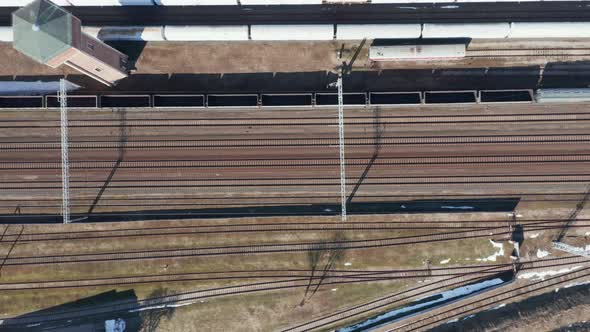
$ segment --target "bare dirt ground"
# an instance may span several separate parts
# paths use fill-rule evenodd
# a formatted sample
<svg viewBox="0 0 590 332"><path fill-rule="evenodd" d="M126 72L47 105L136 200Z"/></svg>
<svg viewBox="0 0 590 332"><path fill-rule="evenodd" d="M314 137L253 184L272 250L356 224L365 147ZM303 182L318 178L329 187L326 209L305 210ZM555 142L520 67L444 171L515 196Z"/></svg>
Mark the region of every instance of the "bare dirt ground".
<svg viewBox="0 0 590 332"><path fill-rule="evenodd" d="M333 71L344 61L350 61L361 41L298 42L267 42L250 41L246 42L147 42L143 48L133 47L133 51L128 51L132 57L136 59L135 74L211 73L236 73ZM590 56L563 56L491 58L467 58L458 60L430 61L401 61L373 63L368 59L368 49L373 40L368 40L359 53L353 67L356 70L440 68L500 67L534 65L555 61L579 61L590 60ZM13 49L11 43L0 43L0 52L7 61L0 62L0 75L11 76L30 76L75 74L77 72L64 66L57 69L38 64ZM497 49L548 48L581 48L590 47L590 41L582 39L578 40L526 40L505 42L501 40L473 40L467 50Z"/></svg>

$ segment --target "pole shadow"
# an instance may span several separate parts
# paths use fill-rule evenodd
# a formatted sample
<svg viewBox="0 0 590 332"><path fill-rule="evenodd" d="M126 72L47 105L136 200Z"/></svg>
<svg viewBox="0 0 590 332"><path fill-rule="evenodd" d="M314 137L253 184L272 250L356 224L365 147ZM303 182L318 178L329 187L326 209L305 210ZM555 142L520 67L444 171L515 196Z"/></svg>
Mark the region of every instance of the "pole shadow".
<svg viewBox="0 0 590 332"><path fill-rule="evenodd" d="M108 176L103 185L100 189L97 195L93 201L87 213L88 217L92 213L103 195L105 191L111 183L112 179L120 165L124 159L125 154L126 144L128 140L127 119L126 109L118 109L117 113L119 117L119 122L120 126L118 148L118 153L116 162Z"/></svg>

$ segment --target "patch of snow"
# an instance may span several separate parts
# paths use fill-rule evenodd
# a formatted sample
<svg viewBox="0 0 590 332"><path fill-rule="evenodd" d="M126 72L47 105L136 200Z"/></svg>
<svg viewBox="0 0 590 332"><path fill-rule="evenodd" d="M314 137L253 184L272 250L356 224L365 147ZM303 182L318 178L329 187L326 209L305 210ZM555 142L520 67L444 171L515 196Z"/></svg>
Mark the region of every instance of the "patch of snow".
<svg viewBox="0 0 590 332"><path fill-rule="evenodd" d="M557 275L572 272L582 267L580 266L576 266L569 268L565 268L558 270L553 270L537 272L531 272L523 273L518 276L518 279L520 279L544 280L544 278L548 276L553 276Z"/></svg>
<svg viewBox="0 0 590 332"><path fill-rule="evenodd" d="M478 283L460 287L439 293L437 293L441 296L431 301L419 303L412 305L410 305L397 309L388 312L366 320L357 324L337 330L339 332L349 332L357 330L366 330L366 327L395 316L411 311L415 311L421 308L431 306L436 303L443 302L460 297L472 294L481 290L485 289L504 283L503 279L497 278L486 280ZM419 301L424 298L415 300Z"/></svg>
<svg viewBox="0 0 590 332"><path fill-rule="evenodd" d="M324 209L325 212L332 212L332 209L328 208Z"/></svg>
<svg viewBox="0 0 590 332"><path fill-rule="evenodd" d="M346 266L350 266L353 264L349 262L347 262L343 265Z"/></svg>
<svg viewBox="0 0 590 332"><path fill-rule="evenodd" d="M114 319L110 320L106 320L104 326L105 324L105 332L121 332L125 331L126 327L126 324L124 320L120 318L119 318L115 320Z"/></svg>
<svg viewBox="0 0 590 332"><path fill-rule="evenodd" d="M446 259L439 262L441 264L446 264L450 262L450 258L448 259Z"/></svg>
<svg viewBox="0 0 590 332"><path fill-rule="evenodd" d="M504 251L503 244L501 243L497 243L490 239L490 242L494 248L499 249L495 253L487 257L483 258L478 258L475 260L479 261L483 261L485 262L490 261L495 262L497 257L499 257L504 256L505 252Z"/></svg>
<svg viewBox="0 0 590 332"><path fill-rule="evenodd" d="M548 256L549 254L549 252L547 251L543 251L545 250L538 249L536 254L538 258L542 258Z"/></svg>
<svg viewBox="0 0 590 332"><path fill-rule="evenodd" d="M587 281L583 282L578 282L565 285L564 288L568 288L576 286L590 284L590 281Z"/></svg>
<svg viewBox="0 0 590 332"><path fill-rule="evenodd" d="M495 310L505 307L506 305L507 304L503 303L499 305L490 309L491 310Z"/></svg>
<svg viewBox="0 0 590 332"><path fill-rule="evenodd" d="M458 318L454 318L456 319L449 320L446 324L449 324L454 323L458 321Z"/></svg>
<svg viewBox="0 0 590 332"><path fill-rule="evenodd" d="M407 207L405 205L401 205L401 208L404 209Z"/></svg>
<svg viewBox="0 0 590 332"><path fill-rule="evenodd" d="M471 315L465 317L460 320L465 320L475 317L475 314L471 314Z"/></svg>
<svg viewBox="0 0 590 332"><path fill-rule="evenodd" d="M538 233L534 233L536 234L532 234L528 237L532 239L539 237L537 236L541 235Z"/></svg>
<svg viewBox="0 0 590 332"><path fill-rule="evenodd" d="M441 206L441 209L451 209L468 210L472 210L475 208L471 206Z"/></svg>

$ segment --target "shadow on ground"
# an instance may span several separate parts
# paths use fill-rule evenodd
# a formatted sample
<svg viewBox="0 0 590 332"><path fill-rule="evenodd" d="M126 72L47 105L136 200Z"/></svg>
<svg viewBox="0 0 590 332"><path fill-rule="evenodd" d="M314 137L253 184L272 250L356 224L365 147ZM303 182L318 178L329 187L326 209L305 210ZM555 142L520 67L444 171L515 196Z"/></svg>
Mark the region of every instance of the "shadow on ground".
<svg viewBox="0 0 590 332"><path fill-rule="evenodd" d="M309 204L307 205L257 206L222 208L189 209L148 210L106 213L100 213L96 212L89 215L72 215L72 219L87 217L82 222L112 222L162 220L170 219L215 218L273 217L284 216L336 216L340 214L340 204ZM349 215L394 214L405 213L452 213L495 212L513 212L521 198L507 197L505 198L468 199L418 200L387 202L354 202L349 204L347 208ZM62 223L61 215L42 215L20 214L18 215L0 215L0 223Z"/></svg>
<svg viewBox="0 0 590 332"><path fill-rule="evenodd" d="M118 303L137 303L137 297L133 289L120 292L113 290L86 298L30 313L4 320L0 326L0 332L31 332L44 331L79 332L108 331L107 327L124 325L124 332L140 331L151 314L142 314L128 311L99 314L94 311L100 308L107 308Z"/></svg>

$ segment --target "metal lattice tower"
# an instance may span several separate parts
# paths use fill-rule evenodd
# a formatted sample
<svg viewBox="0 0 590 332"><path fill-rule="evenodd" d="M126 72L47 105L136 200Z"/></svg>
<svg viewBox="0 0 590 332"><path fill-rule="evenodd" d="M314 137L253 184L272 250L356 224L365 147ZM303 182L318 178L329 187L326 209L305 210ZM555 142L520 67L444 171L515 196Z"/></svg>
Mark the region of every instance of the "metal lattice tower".
<svg viewBox="0 0 590 332"><path fill-rule="evenodd" d="M346 204L347 200L346 189L346 174L345 169L346 169L344 133L344 126L343 103L343 90L342 69L338 76L337 84L338 92L338 116L339 138L339 152L340 174L340 184L341 206L341 221L346 223L347 217L347 213Z"/></svg>
<svg viewBox="0 0 590 332"><path fill-rule="evenodd" d="M70 221L69 189L69 166L68 143L68 129L67 106L67 98L66 81L62 78L60 81L60 89L58 94L60 103L60 113L61 121L60 119L61 129L61 158L62 166L61 170L62 182L62 215L64 224L68 224Z"/></svg>

